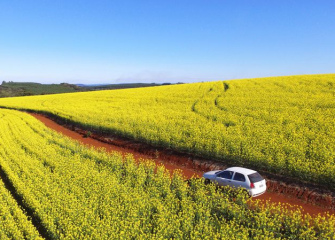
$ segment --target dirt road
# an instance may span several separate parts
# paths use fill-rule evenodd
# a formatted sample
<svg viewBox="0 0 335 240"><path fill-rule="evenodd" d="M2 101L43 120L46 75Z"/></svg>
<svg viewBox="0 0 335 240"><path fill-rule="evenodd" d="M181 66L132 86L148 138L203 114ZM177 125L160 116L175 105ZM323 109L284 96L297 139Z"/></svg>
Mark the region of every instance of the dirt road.
<svg viewBox="0 0 335 240"><path fill-rule="evenodd" d="M97 148L104 148L107 152L111 152L116 151L123 154L123 155L132 154L137 161L139 161L142 159L150 159L154 160L158 164L163 164L171 172L177 169L180 169L185 177L185 178L198 177L202 177L203 171L196 170L192 167L190 162L180 157L180 160L178 160L178 156L174 155L169 157L174 159L173 163L166 158L161 156L159 151L156 153L146 153L146 151L136 151L134 147L130 149L123 146L119 146L97 140L97 136L85 137L84 132L80 133L80 131L74 131L67 128L42 115L34 113L29 113L33 116L38 119L42 122L48 127L67 136L80 142L88 146L93 146ZM335 210L331 210L327 209L301 201L300 199L289 197L285 195L271 192L268 192L256 198L264 201L268 200L275 203L288 203L297 207L302 207L303 211L312 215L319 214L317 213L325 214L327 211L331 214L335 214Z"/></svg>

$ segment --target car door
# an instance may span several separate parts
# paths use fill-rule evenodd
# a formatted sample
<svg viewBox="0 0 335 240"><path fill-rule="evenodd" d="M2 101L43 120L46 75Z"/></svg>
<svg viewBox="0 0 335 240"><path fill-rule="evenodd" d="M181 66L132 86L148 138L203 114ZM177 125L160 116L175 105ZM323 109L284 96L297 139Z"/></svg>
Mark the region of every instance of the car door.
<svg viewBox="0 0 335 240"><path fill-rule="evenodd" d="M246 178L244 174L237 172L236 171L231 182L231 185L236 188L241 187L245 188L247 184L246 182Z"/></svg>
<svg viewBox="0 0 335 240"><path fill-rule="evenodd" d="M220 186L224 186L231 185L231 181L234 173L233 171L225 170L227 171L223 171L218 174L215 179L216 183Z"/></svg>

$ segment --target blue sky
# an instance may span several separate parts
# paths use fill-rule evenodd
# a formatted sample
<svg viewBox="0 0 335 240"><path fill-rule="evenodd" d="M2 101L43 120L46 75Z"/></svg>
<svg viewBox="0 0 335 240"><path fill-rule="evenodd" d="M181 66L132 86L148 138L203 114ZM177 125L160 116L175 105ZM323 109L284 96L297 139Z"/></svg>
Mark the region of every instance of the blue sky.
<svg viewBox="0 0 335 240"><path fill-rule="evenodd" d="M110 83L133 82L187 82L302 74L335 73L335 0L272 1L206 0L201 1L171 0L167 1L159 0L116 1L108 0L62 0L53 1L41 0L0 0L0 81L32 81L46 83Z"/></svg>

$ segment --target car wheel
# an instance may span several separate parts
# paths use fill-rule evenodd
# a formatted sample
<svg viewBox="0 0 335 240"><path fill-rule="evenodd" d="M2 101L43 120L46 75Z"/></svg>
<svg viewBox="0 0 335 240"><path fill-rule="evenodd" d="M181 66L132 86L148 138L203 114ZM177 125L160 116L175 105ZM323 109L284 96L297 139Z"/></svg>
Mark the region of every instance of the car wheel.
<svg viewBox="0 0 335 240"><path fill-rule="evenodd" d="M206 184L206 185L210 183L210 180L209 179L205 179L204 183Z"/></svg>

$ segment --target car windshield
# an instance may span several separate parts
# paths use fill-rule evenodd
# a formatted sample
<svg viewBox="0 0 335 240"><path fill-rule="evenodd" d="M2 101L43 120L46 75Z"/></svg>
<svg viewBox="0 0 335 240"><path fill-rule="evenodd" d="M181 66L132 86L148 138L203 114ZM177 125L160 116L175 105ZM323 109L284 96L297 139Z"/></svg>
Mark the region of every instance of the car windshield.
<svg viewBox="0 0 335 240"><path fill-rule="evenodd" d="M250 181L250 182L255 183L263 180L264 178L257 172L255 172L255 173L248 175L248 177Z"/></svg>

